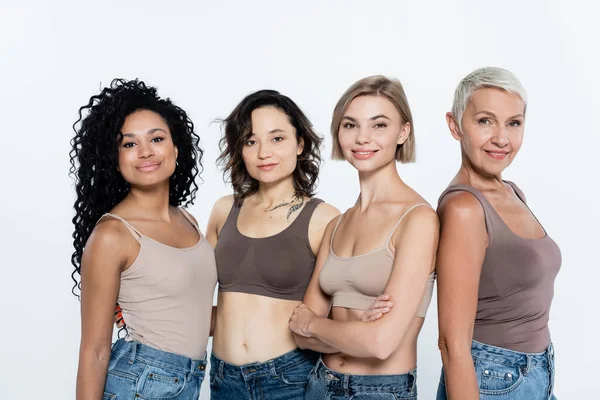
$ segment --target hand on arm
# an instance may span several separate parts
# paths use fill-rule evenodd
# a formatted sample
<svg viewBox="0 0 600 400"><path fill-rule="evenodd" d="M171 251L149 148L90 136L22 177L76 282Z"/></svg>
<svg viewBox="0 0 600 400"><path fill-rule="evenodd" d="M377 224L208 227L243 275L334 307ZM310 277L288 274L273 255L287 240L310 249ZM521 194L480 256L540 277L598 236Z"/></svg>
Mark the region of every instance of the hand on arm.
<svg viewBox="0 0 600 400"><path fill-rule="evenodd" d="M115 314L115 307L120 285L120 275L126 259L123 243L124 235L132 236L118 221L108 220L100 223L94 230L87 243L82 257L81 276L82 287L81 296L81 313L82 327L76 393L77 399L100 399L102 395L110 358L113 322Z"/></svg>
<svg viewBox="0 0 600 400"><path fill-rule="evenodd" d="M438 240L439 226L435 212L428 208L416 209L407 216L403 224L396 232L394 236L396 247L394 266L385 290L390 296L391 302L403 304L401 308L392 308L385 317L373 322L355 321L333 321L322 317L321 313L315 313L321 317L311 317L301 312L302 321L309 321L299 331L312 337L346 354L357 357L374 357L385 360L397 349L416 313L423 296L434 262Z"/></svg>
<svg viewBox="0 0 600 400"><path fill-rule="evenodd" d="M309 238L317 249L316 262L314 271L304 296L304 303L298 307L302 310L304 307L311 313L326 318L330 310L330 299L322 290L319 283L319 277L323 266L329 254L329 245L334 227L337 220L334 216L340 212L334 208L326 204L322 204L317 207L311 221L317 219L317 224L313 224L309 229ZM307 337L299 333L300 326L299 321L296 317L298 309L296 309L290 318L289 323L290 330L292 331L297 345L303 349L309 349L323 353L335 353L339 351L335 348L327 345L315 338ZM329 215L316 219L320 216L316 213L324 206L330 208ZM326 221L324 224L320 221Z"/></svg>
<svg viewBox="0 0 600 400"><path fill-rule="evenodd" d="M438 314L439 330L439 346L443 362L447 395L449 400L479 400L479 391L473 361L470 351L477 306L480 274L487 246L488 237L486 232L484 211L476 198L468 192L449 193L440 204L439 212L441 225L440 242L437 259Z"/></svg>

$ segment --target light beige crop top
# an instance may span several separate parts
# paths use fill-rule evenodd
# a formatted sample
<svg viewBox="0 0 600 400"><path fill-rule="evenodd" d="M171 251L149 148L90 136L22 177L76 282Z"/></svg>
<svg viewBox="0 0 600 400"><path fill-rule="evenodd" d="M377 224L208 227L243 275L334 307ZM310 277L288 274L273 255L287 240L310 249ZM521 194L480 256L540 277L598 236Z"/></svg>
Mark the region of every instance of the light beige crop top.
<svg viewBox="0 0 600 400"><path fill-rule="evenodd" d="M216 285L217 275L214 251L187 212L181 209L185 216L199 233L199 241L194 246L186 248L177 248L166 245L142 234L126 220L116 214L105 214L102 218L109 216L119 220L126 226L140 245L138 256L131 266L121 273L120 288L117 301L121 307L128 333L125 340L136 341L160 350L185 356L194 359L201 359L205 356L210 328L214 289Z"/></svg>
<svg viewBox="0 0 600 400"><path fill-rule="evenodd" d="M397 228L405 216L418 206L429 206L428 204L420 203L408 209L396 224L388 236L384 246L363 254L351 257L339 257L333 252L332 245L335 233L343 216L339 218L331 238L329 255L320 273L319 282L323 291L332 297L332 306L362 310L366 310L373 302L375 298L383 294L393 268L394 255L389 248L389 242ZM435 272L430 274L423 298L417 310L416 316L425 317L427 309L431 301L435 277Z"/></svg>

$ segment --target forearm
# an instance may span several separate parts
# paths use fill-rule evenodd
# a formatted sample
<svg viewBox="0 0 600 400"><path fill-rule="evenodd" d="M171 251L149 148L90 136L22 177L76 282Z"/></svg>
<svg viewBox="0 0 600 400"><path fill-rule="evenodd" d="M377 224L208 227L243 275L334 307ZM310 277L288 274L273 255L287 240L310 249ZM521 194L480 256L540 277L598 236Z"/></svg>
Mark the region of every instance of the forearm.
<svg viewBox="0 0 600 400"><path fill-rule="evenodd" d="M90 351L81 351L79 359L79 364L77 376L76 395L76 400L101 400L103 395L110 358L110 350L107 355L103 355Z"/></svg>
<svg viewBox="0 0 600 400"><path fill-rule="evenodd" d="M310 325L309 329L311 336L317 339L328 346L348 355L355 357L369 358L374 357L380 358L380 342L377 337L374 327L375 323L371 322L353 321L335 321L330 319L319 317L314 320Z"/></svg>
<svg viewBox="0 0 600 400"><path fill-rule="evenodd" d="M446 390L448 400L479 400L479 389L472 357L468 348L464 349L450 350L444 349L441 350Z"/></svg>
<svg viewBox="0 0 600 400"><path fill-rule="evenodd" d="M337 353L340 351L334 347L327 344L315 337L307 337L299 335L294 332L294 339L298 347L302 349L307 349L326 354Z"/></svg>

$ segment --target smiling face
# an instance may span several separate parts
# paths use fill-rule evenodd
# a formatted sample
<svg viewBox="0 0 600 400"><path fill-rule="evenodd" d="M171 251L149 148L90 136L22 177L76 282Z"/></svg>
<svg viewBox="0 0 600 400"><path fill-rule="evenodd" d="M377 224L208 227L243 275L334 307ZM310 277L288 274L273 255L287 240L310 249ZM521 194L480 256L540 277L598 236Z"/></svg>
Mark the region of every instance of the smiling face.
<svg viewBox="0 0 600 400"><path fill-rule="evenodd" d="M500 89L490 88L482 88L474 91L467 106L462 118L462 130L450 114L447 118L452 135L461 142L463 153L474 167L489 175L498 175L512 163L522 144L524 130L525 112L525 105L520 97Z"/></svg>
<svg viewBox="0 0 600 400"><path fill-rule="evenodd" d="M146 110L139 110L127 116L121 130L123 140L119 144L119 151L118 164L119 170L125 180L132 186L151 186L168 180L175 171L178 151L173 142L168 125L160 115L152 111Z"/></svg>
<svg viewBox="0 0 600 400"><path fill-rule="evenodd" d="M288 116L282 111L274 107L260 107L251 112L252 128L242 151L245 167L251 177L262 183L272 183L291 177L297 165L297 159L303 150L303 144L297 140L297 133Z"/></svg>
<svg viewBox="0 0 600 400"><path fill-rule="evenodd" d="M410 124L403 121L398 110L385 96L378 96L366 95L357 97L350 103L342 118L338 132L338 139L344 158L349 162L360 172L367 172L376 170L395 161L397 146L405 142L410 132Z"/></svg>

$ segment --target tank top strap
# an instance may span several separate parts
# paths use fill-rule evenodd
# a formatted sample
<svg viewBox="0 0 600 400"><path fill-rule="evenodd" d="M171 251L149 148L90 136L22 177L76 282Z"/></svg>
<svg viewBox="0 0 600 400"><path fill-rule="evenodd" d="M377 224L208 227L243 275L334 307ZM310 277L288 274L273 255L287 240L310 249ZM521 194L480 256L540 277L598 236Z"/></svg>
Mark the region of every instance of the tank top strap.
<svg viewBox="0 0 600 400"><path fill-rule="evenodd" d="M316 208L319 204L323 202L323 200L316 198L311 198L306 204L300 212L300 213L294 222L297 222L300 226L301 230L305 226L307 227L310 222L313 213Z"/></svg>
<svg viewBox="0 0 600 400"><path fill-rule="evenodd" d="M471 186L462 184L454 185L447 188L440 196L438 202L438 206L446 195L453 192L460 191L465 191L471 193L480 203L484 211L484 215L487 233L491 242L494 229L494 218L499 218L496 213L492 206L489 202L485 197L482 192L475 188Z"/></svg>
<svg viewBox="0 0 600 400"><path fill-rule="evenodd" d="M394 226L393 228L390 232L385 242L386 246L388 245L398 227L403 220L411 211L420 206L425 206L431 208L429 204L425 203L419 203L412 206L406 211L403 214Z"/></svg>
<svg viewBox="0 0 600 400"><path fill-rule="evenodd" d="M200 229L196 222L194 220L189 212L183 208L179 208L179 209L185 217L198 232L200 233Z"/></svg>
<svg viewBox="0 0 600 400"><path fill-rule="evenodd" d="M330 243L330 253L333 253L332 246L332 245L334 238L336 232L342 219L345 214L346 213L341 213L343 214L339 215L338 220L335 226L331 236Z"/></svg>
<svg viewBox="0 0 600 400"><path fill-rule="evenodd" d="M317 198L311 198L304 206L300 212L300 213L292 223L290 229L298 233L308 241L309 239L308 233L310 221L315 210L318 205L324 201Z"/></svg>
<svg viewBox="0 0 600 400"><path fill-rule="evenodd" d="M516 194L522 202L526 204L526 198L523 192L514 182L510 181L503 181L506 183L510 185L515 192Z"/></svg>
<svg viewBox="0 0 600 400"><path fill-rule="evenodd" d="M220 231L219 236L227 232L237 232L237 221L238 217L241 207L235 200L234 201L231 207L228 215Z"/></svg>
<svg viewBox="0 0 600 400"><path fill-rule="evenodd" d="M140 243L143 236L137 229L126 220L118 215L110 213L105 213L105 214L101 216L97 223L99 222L106 217L111 217L118 220L122 222L130 232L135 239Z"/></svg>

